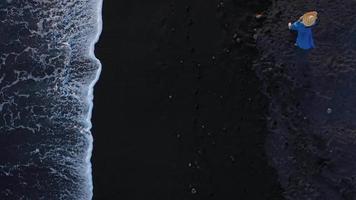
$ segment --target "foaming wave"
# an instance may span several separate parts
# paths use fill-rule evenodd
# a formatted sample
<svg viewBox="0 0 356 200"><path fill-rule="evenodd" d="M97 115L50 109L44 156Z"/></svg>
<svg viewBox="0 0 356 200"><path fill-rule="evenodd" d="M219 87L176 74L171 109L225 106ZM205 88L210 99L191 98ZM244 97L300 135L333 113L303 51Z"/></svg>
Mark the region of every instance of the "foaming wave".
<svg viewBox="0 0 356 200"><path fill-rule="evenodd" d="M86 120L88 124L86 131L90 131L92 125L91 121L93 105L93 90L95 85L98 80L101 73L102 66L100 62L96 57L94 53L95 49L95 45L98 41L103 28L102 15L102 10L103 0L98 0L97 11L96 9L97 17L97 28L95 36L94 36L90 45L89 52L89 56L97 62L99 67L98 68L94 80L89 84L89 88L87 96L87 102L90 108L89 109ZM92 134L87 134L90 146L89 144L88 148L87 155L85 160L87 164L87 168L86 175L87 173L89 184L90 182L88 190L90 190L91 195L90 198L92 198L93 194L93 189L92 170L91 159L93 147L93 139Z"/></svg>
<svg viewBox="0 0 356 200"><path fill-rule="evenodd" d="M102 0L11 0L0 2L0 171L0 199L70 199L87 200L93 198L92 167L90 162L93 146L93 138L90 131L92 126L91 121L93 105L93 88L101 73L101 64L94 54L95 44L98 40L102 30Z"/></svg>

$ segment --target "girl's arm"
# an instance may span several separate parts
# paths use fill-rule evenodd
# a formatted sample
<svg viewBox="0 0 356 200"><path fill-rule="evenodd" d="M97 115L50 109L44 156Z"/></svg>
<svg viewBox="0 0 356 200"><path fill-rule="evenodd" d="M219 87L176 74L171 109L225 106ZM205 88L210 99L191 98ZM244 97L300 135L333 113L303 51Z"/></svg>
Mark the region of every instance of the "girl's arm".
<svg viewBox="0 0 356 200"><path fill-rule="evenodd" d="M290 25L290 29L293 30L298 30L300 26L300 21L299 20Z"/></svg>

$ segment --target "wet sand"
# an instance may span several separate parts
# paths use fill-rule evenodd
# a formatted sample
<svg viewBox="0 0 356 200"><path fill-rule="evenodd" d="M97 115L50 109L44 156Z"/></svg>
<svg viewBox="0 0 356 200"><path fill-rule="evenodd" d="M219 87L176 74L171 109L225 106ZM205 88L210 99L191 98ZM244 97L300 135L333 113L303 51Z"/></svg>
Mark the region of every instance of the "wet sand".
<svg viewBox="0 0 356 200"><path fill-rule="evenodd" d="M219 200L238 199L282 199L282 190L279 184L276 171L269 166L264 144L268 133L266 120L269 106L268 99L262 93L262 82L256 77L253 62L259 55L255 45L256 33L264 21L264 17L256 19L255 14L265 11L271 4L264 1L205 1L201 0L153 1L148 2L136 0L122 2L104 1L104 29L100 41L96 47L96 55L102 61L103 69L100 80L96 85L93 116L94 153L93 157L94 199L152 200L213 199Z"/></svg>

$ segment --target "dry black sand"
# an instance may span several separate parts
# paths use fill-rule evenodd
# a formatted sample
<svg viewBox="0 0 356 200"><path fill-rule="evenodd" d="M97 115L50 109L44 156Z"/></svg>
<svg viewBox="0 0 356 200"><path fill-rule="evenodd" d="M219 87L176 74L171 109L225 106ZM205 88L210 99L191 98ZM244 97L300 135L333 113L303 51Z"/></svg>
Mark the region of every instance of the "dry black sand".
<svg viewBox="0 0 356 200"><path fill-rule="evenodd" d="M355 71L356 55L356 21L354 14L356 7L356 2L347 0L333 1L320 0L316 1L297 1L287 0L277 2L265 20L263 28L258 31L260 36L257 42L260 55L259 61L255 65L256 72L263 82L264 90L270 101L269 129L272 130L267 139L266 151L272 161L272 165L277 169L281 185L284 189L284 196L288 199L352 200L356 199L356 149L355 143L356 95L356 75ZM307 52L302 52L293 46L295 35L287 29L287 22L298 18L304 11L317 10L319 14L319 22L313 30L316 48Z"/></svg>
<svg viewBox="0 0 356 200"><path fill-rule="evenodd" d="M262 93L262 85L253 69L253 61L260 55L256 49L255 36L256 30L263 24L264 18L256 19L255 14L265 11L272 3L264 0L240 1L236 0L216 1L193 0L157 1L129 0L131 1L104 1L104 29L99 42L96 47L96 55L102 61L103 69L100 79L95 88L95 105L93 115L94 155L93 154L94 199L103 200L186 200L190 199L247 200L283 199L276 171L268 165L264 144L268 133L266 117L268 112L268 100Z"/></svg>

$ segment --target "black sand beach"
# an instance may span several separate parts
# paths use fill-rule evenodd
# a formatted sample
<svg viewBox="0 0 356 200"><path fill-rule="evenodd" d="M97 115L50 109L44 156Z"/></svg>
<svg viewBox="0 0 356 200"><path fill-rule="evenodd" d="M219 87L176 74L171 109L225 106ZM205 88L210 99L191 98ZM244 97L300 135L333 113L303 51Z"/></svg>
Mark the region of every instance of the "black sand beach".
<svg viewBox="0 0 356 200"><path fill-rule="evenodd" d="M92 55L91 46L99 24L101 1L74 0L60 1L34 1L8 0L0 2L1 34L0 98L0 196L0 200L37 199L67 199L86 200L90 199L105 200L346 200L356 200L356 33L356 0L319 0L309 1L221 0L206 1L202 0L104 1L103 15L104 29L95 50L102 63L102 73L96 86L91 131L89 120L91 108L91 86L101 65ZM287 24L300 18L306 11L318 11L317 23L304 19L290 31ZM294 45L297 34L303 33L305 47L315 42L315 49L303 50ZM94 192L92 187L90 157L93 168ZM90 153L93 139L94 143L93 157Z"/></svg>

